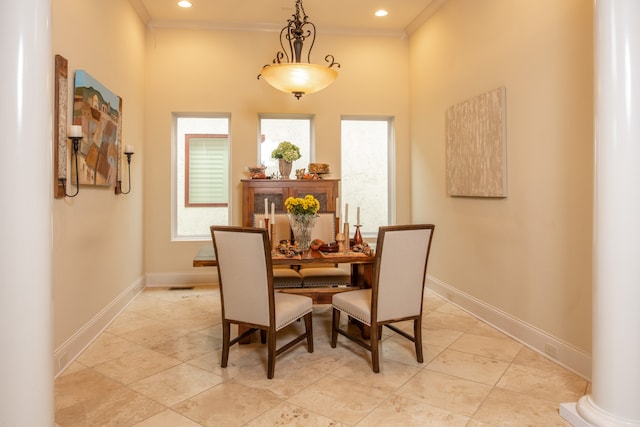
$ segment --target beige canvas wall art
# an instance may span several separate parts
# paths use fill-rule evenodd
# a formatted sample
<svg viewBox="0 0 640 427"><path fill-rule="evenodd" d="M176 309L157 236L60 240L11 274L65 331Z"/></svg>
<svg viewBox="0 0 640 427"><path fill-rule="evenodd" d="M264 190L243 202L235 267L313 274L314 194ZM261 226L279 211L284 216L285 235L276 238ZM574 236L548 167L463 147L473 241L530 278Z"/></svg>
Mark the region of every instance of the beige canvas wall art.
<svg viewBox="0 0 640 427"><path fill-rule="evenodd" d="M501 87L449 107L446 112L446 151L447 173L447 191L450 196L486 197L507 197L506 141L506 89Z"/></svg>

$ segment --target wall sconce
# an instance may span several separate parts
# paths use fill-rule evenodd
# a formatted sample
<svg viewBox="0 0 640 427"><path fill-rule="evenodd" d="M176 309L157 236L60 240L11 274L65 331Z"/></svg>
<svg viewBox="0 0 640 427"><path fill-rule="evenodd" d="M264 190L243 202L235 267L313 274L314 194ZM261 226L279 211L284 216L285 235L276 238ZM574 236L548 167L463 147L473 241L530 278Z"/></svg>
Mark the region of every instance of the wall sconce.
<svg viewBox="0 0 640 427"><path fill-rule="evenodd" d="M67 194L66 189L66 177L60 177L58 178L62 186L63 192L66 197L74 197L78 195L79 191L79 182L78 159L79 141L83 139L82 132L82 126L78 125L70 125L70 132L68 138L72 141L73 145L73 155L75 158L75 182L76 190L74 194Z"/></svg>
<svg viewBox="0 0 640 427"><path fill-rule="evenodd" d="M115 189L115 194L129 194L131 190L130 167L131 162L131 158L134 153L134 147L131 145L125 145L124 150L124 154L127 158L128 172L128 189L126 192L122 191L121 180L119 180Z"/></svg>

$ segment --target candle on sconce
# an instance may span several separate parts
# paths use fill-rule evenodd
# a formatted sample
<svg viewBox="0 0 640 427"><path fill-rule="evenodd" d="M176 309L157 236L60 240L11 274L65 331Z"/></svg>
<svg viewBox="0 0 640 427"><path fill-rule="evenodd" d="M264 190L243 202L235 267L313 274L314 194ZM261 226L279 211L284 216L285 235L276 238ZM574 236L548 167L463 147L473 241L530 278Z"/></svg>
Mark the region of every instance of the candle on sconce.
<svg viewBox="0 0 640 427"><path fill-rule="evenodd" d="M356 225L361 225L360 220L360 208L358 205L357 210L357 220Z"/></svg>
<svg viewBox="0 0 640 427"><path fill-rule="evenodd" d="M128 144L124 146L124 153L129 153L133 154L134 153L134 149L133 145L130 145Z"/></svg>
<svg viewBox="0 0 640 427"><path fill-rule="evenodd" d="M83 136L82 133L82 126L80 125L71 125L70 128L69 133L69 137L79 138Z"/></svg>
<svg viewBox="0 0 640 427"><path fill-rule="evenodd" d="M349 205L347 202L345 205L344 222L346 223L350 222L348 220L348 213Z"/></svg>
<svg viewBox="0 0 640 427"><path fill-rule="evenodd" d="M264 198L264 215L266 219L268 216L268 199L266 198Z"/></svg>

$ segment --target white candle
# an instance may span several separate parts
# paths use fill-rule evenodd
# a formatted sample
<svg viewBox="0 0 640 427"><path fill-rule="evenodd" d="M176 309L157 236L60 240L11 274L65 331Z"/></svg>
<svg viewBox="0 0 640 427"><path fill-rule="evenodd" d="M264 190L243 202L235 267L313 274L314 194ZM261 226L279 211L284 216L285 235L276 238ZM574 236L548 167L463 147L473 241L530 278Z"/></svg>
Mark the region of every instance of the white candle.
<svg viewBox="0 0 640 427"><path fill-rule="evenodd" d="M348 212L349 206L347 202L345 205L344 222L347 223L349 222L348 217Z"/></svg>
<svg viewBox="0 0 640 427"><path fill-rule="evenodd" d="M271 224L275 224L275 203L272 202L271 205Z"/></svg>
<svg viewBox="0 0 640 427"><path fill-rule="evenodd" d="M78 125L71 125L70 127L69 136L72 137L82 137L82 126Z"/></svg>
<svg viewBox="0 0 640 427"><path fill-rule="evenodd" d="M125 145L124 148L124 153L134 153L134 149L133 145Z"/></svg>
<svg viewBox="0 0 640 427"><path fill-rule="evenodd" d="M360 222L360 208L358 205L357 210L357 220L356 225L361 225Z"/></svg>
<svg viewBox="0 0 640 427"><path fill-rule="evenodd" d="M266 219L268 216L268 199L266 198L264 198L264 215Z"/></svg>

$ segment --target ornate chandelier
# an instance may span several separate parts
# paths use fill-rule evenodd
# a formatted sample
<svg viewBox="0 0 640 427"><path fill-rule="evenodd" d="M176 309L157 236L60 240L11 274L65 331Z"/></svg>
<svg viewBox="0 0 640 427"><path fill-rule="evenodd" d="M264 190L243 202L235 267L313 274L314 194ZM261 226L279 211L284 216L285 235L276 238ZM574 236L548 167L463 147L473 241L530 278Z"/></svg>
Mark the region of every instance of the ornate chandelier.
<svg viewBox="0 0 640 427"><path fill-rule="evenodd" d="M338 74L334 67L340 68L340 64L334 61L333 55L325 55L325 61L330 65L324 66L310 63L310 54L315 42L316 28L314 24L309 21L302 4L302 0L295 0L296 12L283 28L280 33L280 40L281 50L277 52L272 64L265 65L258 77L262 77L273 87L284 92L291 93L298 99L303 95L319 91L327 87L337 78ZM306 62L300 62L303 55L305 40L310 44L306 52Z"/></svg>

